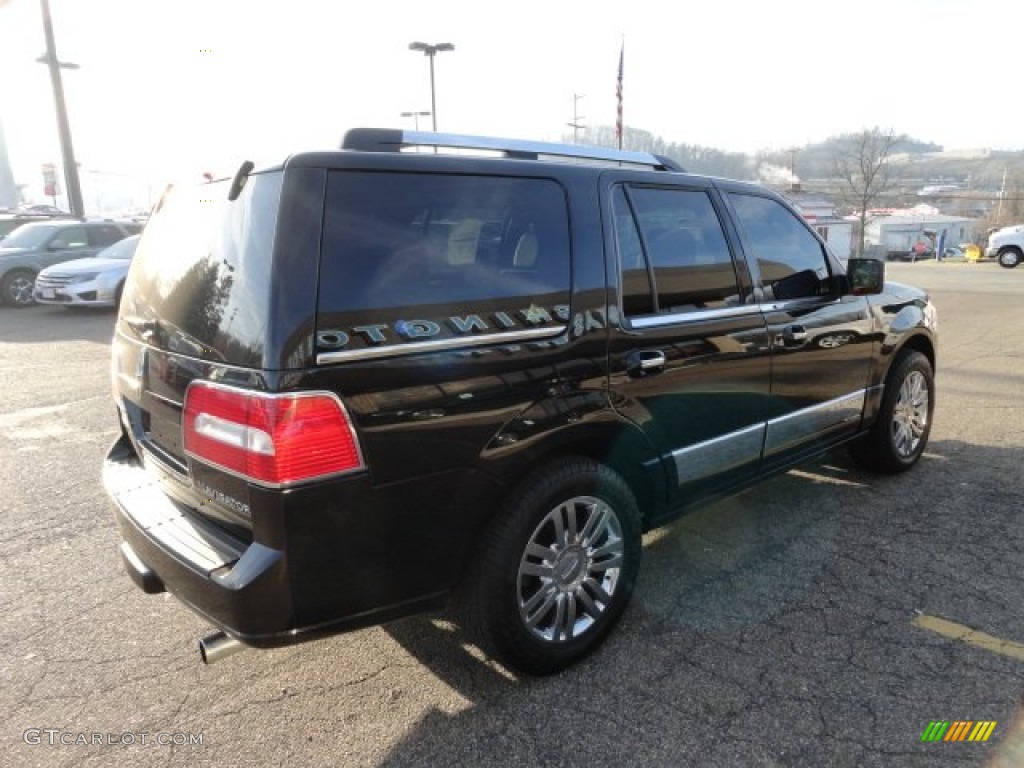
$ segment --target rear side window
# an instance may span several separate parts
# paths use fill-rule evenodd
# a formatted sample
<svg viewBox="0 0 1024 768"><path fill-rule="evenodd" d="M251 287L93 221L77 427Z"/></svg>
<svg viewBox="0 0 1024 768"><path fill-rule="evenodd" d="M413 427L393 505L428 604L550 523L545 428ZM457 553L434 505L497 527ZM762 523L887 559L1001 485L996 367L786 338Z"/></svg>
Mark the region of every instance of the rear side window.
<svg viewBox="0 0 1024 768"><path fill-rule="evenodd" d="M347 349L479 334L503 333L565 325L570 286L570 257L567 209L564 191L558 183L547 179L379 172L341 171L330 174L328 180L320 278L320 328L339 329L331 338L344 338Z"/></svg>
<svg viewBox="0 0 1024 768"><path fill-rule="evenodd" d="M58 233L49 243L49 249L66 249L83 248L88 247L89 243L85 227L69 227L61 230Z"/></svg>
<svg viewBox="0 0 1024 768"><path fill-rule="evenodd" d="M740 304L740 293L732 257L720 222L710 199L705 191L676 188L618 187L613 196L614 220L622 281L623 309L627 316L696 311Z"/></svg>
<svg viewBox="0 0 1024 768"><path fill-rule="evenodd" d="M90 227L89 232L90 241L93 246L100 247L105 247L114 244L125 237L125 233L117 226L110 224L101 225Z"/></svg>

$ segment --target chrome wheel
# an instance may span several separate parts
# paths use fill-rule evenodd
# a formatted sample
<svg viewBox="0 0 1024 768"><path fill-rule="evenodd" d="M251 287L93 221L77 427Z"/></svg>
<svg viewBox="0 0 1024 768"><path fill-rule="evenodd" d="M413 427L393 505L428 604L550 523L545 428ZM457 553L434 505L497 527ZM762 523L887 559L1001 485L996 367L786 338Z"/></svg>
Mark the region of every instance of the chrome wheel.
<svg viewBox="0 0 1024 768"><path fill-rule="evenodd" d="M1008 268L1015 268L1021 260L1021 254L1013 248L1009 248L1000 252L998 255L998 260L1001 266Z"/></svg>
<svg viewBox="0 0 1024 768"><path fill-rule="evenodd" d="M918 449L927 430L929 414L929 390L927 381L922 373L916 370L909 373L902 382L893 411L892 428L893 447L899 456L906 458L913 456Z"/></svg>
<svg viewBox="0 0 1024 768"><path fill-rule="evenodd" d="M517 578L517 594L519 613L524 625L534 637L550 642L567 642L585 633L609 606L618 586L624 555L624 543L621 524L614 510L605 502L595 497L581 496L569 499L549 512L533 532L521 557Z"/></svg>

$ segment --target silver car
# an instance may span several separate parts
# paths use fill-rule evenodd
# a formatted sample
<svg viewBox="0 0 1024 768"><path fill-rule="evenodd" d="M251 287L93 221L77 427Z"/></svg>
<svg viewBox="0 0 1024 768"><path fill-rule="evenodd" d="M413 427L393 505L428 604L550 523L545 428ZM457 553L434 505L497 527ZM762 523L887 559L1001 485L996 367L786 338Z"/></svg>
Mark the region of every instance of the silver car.
<svg viewBox="0 0 1024 768"><path fill-rule="evenodd" d="M38 272L55 264L95 255L100 251L126 237L141 232L142 226L136 222L104 219L100 220L69 220L26 223L16 229L0 243L0 300L14 307L27 307L34 304L33 285Z"/></svg>
<svg viewBox="0 0 1024 768"><path fill-rule="evenodd" d="M111 307L119 304L122 287L141 235L135 235L123 239L103 250L93 257L72 260L42 270L36 278L33 296L37 303L69 306Z"/></svg>

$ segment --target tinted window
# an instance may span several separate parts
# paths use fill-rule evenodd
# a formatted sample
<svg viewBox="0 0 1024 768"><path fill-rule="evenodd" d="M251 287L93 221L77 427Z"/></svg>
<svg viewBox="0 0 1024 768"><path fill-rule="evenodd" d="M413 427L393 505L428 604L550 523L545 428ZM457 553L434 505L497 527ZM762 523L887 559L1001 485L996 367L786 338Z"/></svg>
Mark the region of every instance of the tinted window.
<svg viewBox="0 0 1024 768"><path fill-rule="evenodd" d="M569 242L565 196L559 185L550 180L392 173L335 172L328 179L320 287L322 312L349 313L362 309L361 322L376 316L371 311L382 311L386 322L397 308L418 308L433 305L465 312L536 304L545 308L569 302Z"/></svg>
<svg viewBox="0 0 1024 768"><path fill-rule="evenodd" d="M100 225L89 227L89 236L93 245L99 247L105 247L114 244L125 237L125 233L117 226L110 224L104 224Z"/></svg>
<svg viewBox="0 0 1024 768"><path fill-rule="evenodd" d="M281 189L282 172L251 174L236 201L226 199L230 181L174 188L167 193L149 221L132 263L121 307L121 319L133 328L146 329L148 342L184 354L251 366L260 365L270 308L270 271Z"/></svg>
<svg viewBox="0 0 1024 768"><path fill-rule="evenodd" d="M51 224L22 224L4 239L2 247L39 248L43 246L57 227Z"/></svg>
<svg viewBox="0 0 1024 768"><path fill-rule="evenodd" d="M628 315L650 312L680 312L735 305L741 301L733 261L719 220L707 192L696 190L636 187L617 192L614 201L616 235L622 272L624 312ZM653 302L642 297L645 285L649 285L648 268L654 282Z"/></svg>
<svg viewBox="0 0 1024 768"><path fill-rule="evenodd" d="M760 196L732 193L730 197L744 235L746 245L758 262L766 300L799 298L829 294L831 289L830 274L822 245L795 215L776 200Z"/></svg>
<svg viewBox="0 0 1024 768"><path fill-rule="evenodd" d="M68 227L60 231L52 238L48 244L49 249L63 249L84 248L89 246L87 233L85 227Z"/></svg>

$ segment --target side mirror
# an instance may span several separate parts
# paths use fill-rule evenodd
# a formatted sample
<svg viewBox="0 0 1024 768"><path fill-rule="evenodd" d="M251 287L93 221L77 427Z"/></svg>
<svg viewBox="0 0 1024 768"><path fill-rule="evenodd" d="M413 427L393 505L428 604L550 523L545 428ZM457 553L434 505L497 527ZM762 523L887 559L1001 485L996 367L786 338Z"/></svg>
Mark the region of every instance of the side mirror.
<svg viewBox="0 0 1024 768"><path fill-rule="evenodd" d="M885 280L885 262L877 259L857 258L850 258L847 263L847 277L851 293L858 296L867 295L875 295L883 292Z"/></svg>

